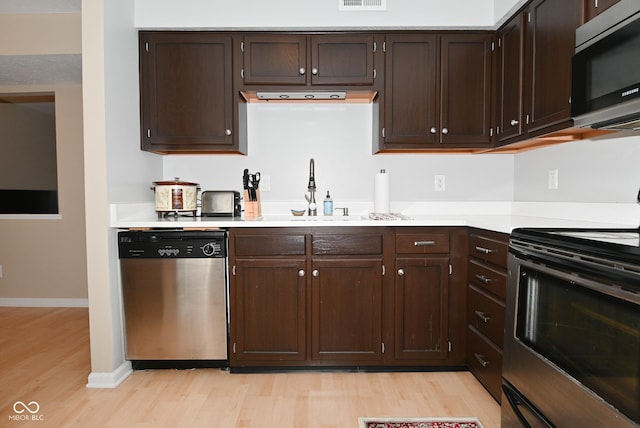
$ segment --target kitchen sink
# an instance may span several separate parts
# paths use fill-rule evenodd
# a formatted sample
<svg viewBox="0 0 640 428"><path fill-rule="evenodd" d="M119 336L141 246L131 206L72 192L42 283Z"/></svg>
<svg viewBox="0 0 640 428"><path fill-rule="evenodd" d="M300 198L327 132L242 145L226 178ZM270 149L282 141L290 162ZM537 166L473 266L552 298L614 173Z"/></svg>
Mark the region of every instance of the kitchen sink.
<svg viewBox="0 0 640 428"><path fill-rule="evenodd" d="M289 217L294 221L307 221L311 222L318 221L323 222L328 221L333 222L352 221L356 221L369 220L368 216L358 215L351 215L349 216L302 216L298 217L294 216Z"/></svg>
<svg viewBox="0 0 640 428"><path fill-rule="evenodd" d="M263 220L274 221L310 222L308 223L316 222L342 222L365 221L369 221L368 216L360 215L338 216L309 216L305 214L304 216L282 215L269 215L263 216Z"/></svg>

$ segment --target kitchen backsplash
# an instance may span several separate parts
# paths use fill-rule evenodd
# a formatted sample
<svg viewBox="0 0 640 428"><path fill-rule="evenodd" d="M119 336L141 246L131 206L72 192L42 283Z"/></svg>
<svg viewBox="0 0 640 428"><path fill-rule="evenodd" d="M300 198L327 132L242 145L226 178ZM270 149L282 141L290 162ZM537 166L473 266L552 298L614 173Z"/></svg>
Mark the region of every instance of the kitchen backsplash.
<svg viewBox="0 0 640 428"><path fill-rule="evenodd" d="M337 104L282 103L278 104L250 104L248 112L248 128L249 156L224 155L190 156L165 156L164 161L165 178L179 177L186 180L199 182L203 189L241 189L243 168L259 172L270 178L270 191L262 191L263 201L304 201L309 171L309 159L314 158L318 197L325 195L329 189L337 207L343 201L373 201L374 175L383 167L390 175L390 193L392 201L465 200L511 200L513 195L512 176L513 155L494 155L372 154L372 106L365 104ZM445 191L434 191L434 178L437 174L445 177Z"/></svg>
<svg viewBox="0 0 640 428"><path fill-rule="evenodd" d="M262 191L264 202L290 201L303 203L308 179L309 158L314 158L319 197L330 191L337 207L342 202L373 202L374 174L384 167L390 174L391 201L538 201L634 203L640 184L640 134L620 133L597 139L562 144L515 154L458 155L418 154L372 154L372 106L364 104L251 104L248 111L249 156L231 155L163 156L164 179L176 177L200 183L203 189L242 189L242 170L259 171L270 178L270 191ZM549 171L557 170L558 189L549 189ZM434 191L435 175L444 176L445 191Z"/></svg>

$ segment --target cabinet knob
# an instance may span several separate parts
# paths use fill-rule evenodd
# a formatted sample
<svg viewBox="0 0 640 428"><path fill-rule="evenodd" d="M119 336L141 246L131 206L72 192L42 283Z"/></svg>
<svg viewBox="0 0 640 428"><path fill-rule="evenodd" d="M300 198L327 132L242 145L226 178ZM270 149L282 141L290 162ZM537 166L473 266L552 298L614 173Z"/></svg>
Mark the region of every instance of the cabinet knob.
<svg viewBox="0 0 640 428"><path fill-rule="evenodd" d="M404 276L405 274L405 273L404 269L400 268L397 272L399 276Z"/></svg>
<svg viewBox="0 0 640 428"><path fill-rule="evenodd" d="M225 131L225 135L228 136L230 136L232 133L230 129L226 129Z"/></svg>
<svg viewBox="0 0 640 428"><path fill-rule="evenodd" d="M304 67L301 67L299 70L299 74L302 75L304 75L306 71Z"/></svg>
<svg viewBox="0 0 640 428"><path fill-rule="evenodd" d="M443 128L442 130L442 134L446 134L444 135L448 134L449 131L448 128Z"/></svg>
<svg viewBox="0 0 640 428"><path fill-rule="evenodd" d="M314 75L318 75L318 68L312 68L312 74Z"/></svg>
<svg viewBox="0 0 640 428"><path fill-rule="evenodd" d="M312 274L314 277L318 277L319 275L319 271L316 269L315 268L312 272Z"/></svg>
<svg viewBox="0 0 640 428"><path fill-rule="evenodd" d="M304 269L300 269L298 272L298 276L300 277L304 277L305 276L305 272Z"/></svg>
<svg viewBox="0 0 640 428"><path fill-rule="evenodd" d="M431 129L430 127L430 132L431 134L435 134L437 131L438 130L434 127L432 127Z"/></svg>
<svg viewBox="0 0 640 428"><path fill-rule="evenodd" d="M515 126L519 124L519 121L514 119L513 118L510 122L511 126Z"/></svg>

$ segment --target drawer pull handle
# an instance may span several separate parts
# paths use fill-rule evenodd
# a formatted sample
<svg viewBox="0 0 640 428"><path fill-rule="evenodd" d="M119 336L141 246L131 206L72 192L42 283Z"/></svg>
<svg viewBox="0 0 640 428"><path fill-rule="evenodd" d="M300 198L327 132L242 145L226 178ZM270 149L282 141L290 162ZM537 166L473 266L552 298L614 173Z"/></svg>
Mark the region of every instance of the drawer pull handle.
<svg viewBox="0 0 640 428"><path fill-rule="evenodd" d="M474 356L478 362L479 362L482 367L486 367L488 366L490 362L483 355L476 353L474 353Z"/></svg>
<svg viewBox="0 0 640 428"><path fill-rule="evenodd" d="M480 281L485 284L491 283L492 279L484 275L478 274L477 274L474 276Z"/></svg>
<svg viewBox="0 0 640 428"><path fill-rule="evenodd" d="M475 247L476 250L485 254L489 254L493 252L493 250L486 248L478 246Z"/></svg>
<svg viewBox="0 0 640 428"><path fill-rule="evenodd" d="M414 246L433 246L435 245L435 241L431 240L429 241L414 241Z"/></svg>
<svg viewBox="0 0 640 428"><path fill-rule="evenodd" d="M492 318L485 313L477 310L476 310L474 311L477 317L481 319L484 323L488 323L491 319Z"/></svg>

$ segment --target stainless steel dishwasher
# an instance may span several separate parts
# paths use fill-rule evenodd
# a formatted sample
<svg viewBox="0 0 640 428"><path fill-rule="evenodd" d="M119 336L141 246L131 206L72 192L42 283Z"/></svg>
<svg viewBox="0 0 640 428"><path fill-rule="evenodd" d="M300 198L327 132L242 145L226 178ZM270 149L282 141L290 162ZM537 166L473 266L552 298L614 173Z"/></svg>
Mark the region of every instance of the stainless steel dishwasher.
<svg viewBox="0 0 640 428"><path fill-rule="evenodd" d="M211 231L153 230L148 231L123 231L118 234L119 257L123 303L126 346L126 358L131 361L134 369L155 368L227 367L228 355L227 302L227 231Z"/></svg>

